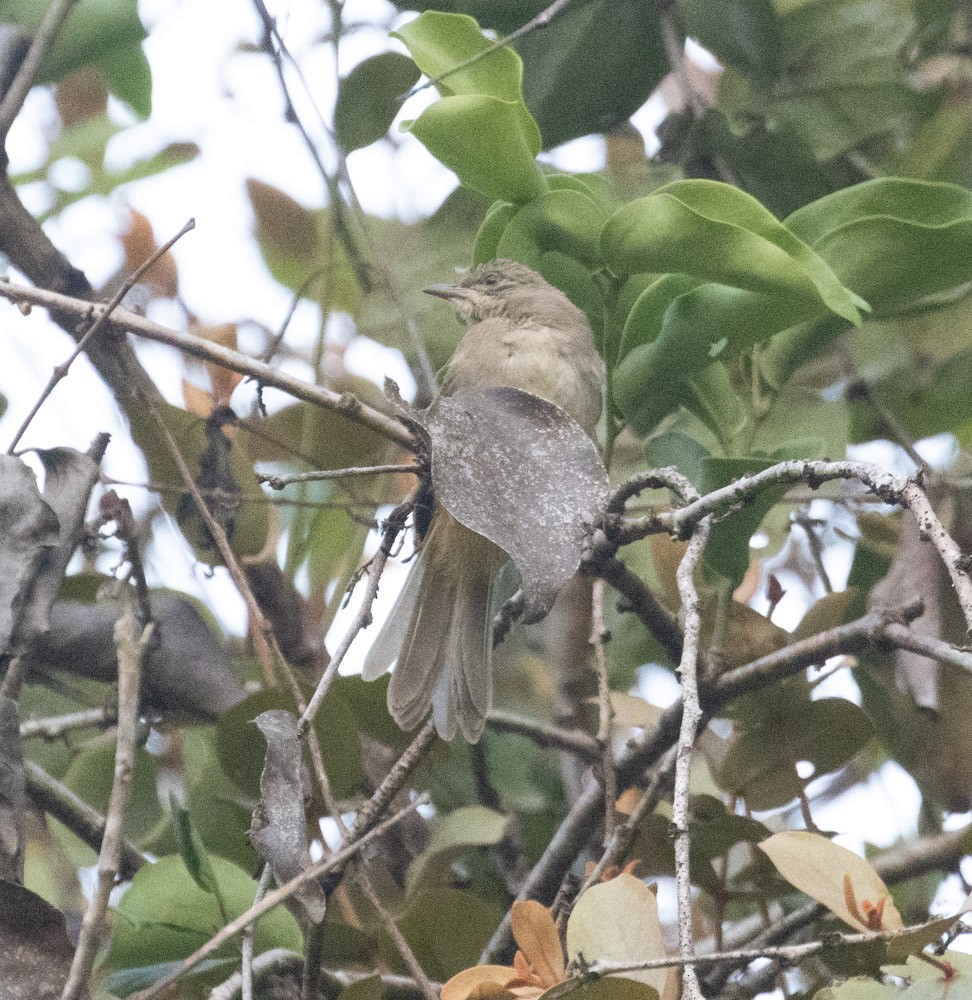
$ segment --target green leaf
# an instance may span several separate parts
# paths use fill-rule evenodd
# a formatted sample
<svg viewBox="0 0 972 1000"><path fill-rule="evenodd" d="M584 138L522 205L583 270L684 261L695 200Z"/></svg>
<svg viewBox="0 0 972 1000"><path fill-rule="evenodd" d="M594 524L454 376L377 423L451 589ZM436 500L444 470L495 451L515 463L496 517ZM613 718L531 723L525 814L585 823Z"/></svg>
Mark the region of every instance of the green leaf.
<svg viewBox="0 0 972 1000"><path fill-rule="evenodd" d="M102 992L97 995L98 1000L106 993L113 997L125 998L138 991L146 989L175 971L181 965L180 960L125 968L109 974L100 982ZM220 970L224 970L224 976L213 978L216 982L225 977L225 973L233 966L239 967L239 958L208 959L202 961L185 975L184 979L205 976Z"/></svg>
<svg viewBox="0 0 972 1000"><path fill-rule="evenodd" d="M229 446L229 463L234 483L240 490L240 499L231 540L235 552L240 555L254 555L263 551L269 530L269 520L266 499L254 473L253 463L242 435L237 434ZM129 402L126 410L133 438L146 458L151 482L160 486L160 500L166 511L174 517L179 513L181 498L185 492L182 477L170 451L168 444L147 405L140 401ZM174 438L191 472L198 478L200 471L200 461L208 445L205 422L201 417L163 401L152 406ZM190 530L193 537L187 539L194 545L200 559L210 563L218 560L218 552L205 544L208 539ZM199 526L200 520L194 506L188 528Z"/></svg>
<svg viewBox="0 0 972 1000"><path fill-rule="evenodd" d="M86 0L74 7L61 29L45 52L35 79L35 83L47 83L59 80L75 69L92 63L100 65L105 71L113 92L128 103L139 114L147 117L151 109L151 85L150 70L140 44L148 36L138 16L136 0ZM0 0L0 22L14 22L29 32L36 31L49 7L47 0Z"/></svg>
<svg viewBox="0 0 972 1000"><path fill-rule="evenodd" d="M167 856L141 868L118 904L110 948L105 964L106 972L182 959L204 943L223 925L223 918L215 896L199 888L190 876L179 856ZM254 950L257 955L276 946L298 952L302 951L302 937L296 921L285 908L278 907L258 919L254 926ZM236 866L220 858L212 858L213 871L230 920L234 919L252 905L258 884ZM238 963L237 943L231 940L216 953L220 957L235 957Z"/></svg>
<svg viewBox="0 0 972 1000"><path fill-rule="evenodd" d="M606 223L602 237L602 248L606 262L617 275L645 272L689 274L702 280L794 300L816 308L823 307L857 324L867 304L842 284L827 264L752 197L734 187L714 181L694 180L672 183L619 209Z"/></svg>
<svg viewBox="0 0 972 1000"><path fill-rule="evenodd" d="M655 340L632 349L619 365L614 379L615 403L637 432L649 432L683 400L685 390L681 380L691 379L711 362L713 351L722 346L719 357L727 357L790 328L819 312L813 305L789 299L708 283L676 297L665 312L661 331Z"/></svg>
<svg viewBox="0 0 972 1000"><path fill-rule="evenodd" d="M385 52L362 61L340 82L334 113L334 127L338 142L347 153L380 140L388 131L400 107L399 99L413 87L420 75L415 63L407 57L395 52Z"/></svg>
<svg viewBox="0 0 972 1000"><path fill-rule="evenodd" d="M509 202L498 201L491 206L476 235L473 251L473 264L478 265L493 260L499 256L498 247L506 227L517 213L517 207Z"/></svg>
<svg viewBox="0 0 972 1000"><path fill-rule="evenodd" d="M165 819L157 794L157 759L141 748L136 747L129 801L125 816L125 835L137 843L154 832ZM76 755L64 779L67 786L101 813L106 814L114 779L115 763L115 744L84 748Z"/></svg>
<svg viewBox="0 0 972 1000"><path fill-rule="evenodd" d="M146 120L151 114L152 83L151 68L140 43L127 46L121 46L105 53L100 61L112 93L127 103L136 114Z"/></svg>
<svg viewBox="0 0 972 1000"><path fill-rule="evenodd" d="M515 43L524 63L524 92L527 104L540 125L545 149L580 136L606 131L625 122L646 101L669 69L656 9L650 4L620 3L615 0L590 0L581 4L570 4L541 30L530 32ZM516 28L530 18L529 5L538 13L546 3L520 4ZM485 10L480 16L483 23L491 16ZM494 9L500 5L493 2L484 6Z"/></svg>
<svg viewBox="0 0 972 1000"><path fill-rule="evenodd" d="M443 98L425 110L417 120L402 126L417 136L441 162L456 172L463 184L494 198L523 203L547 188L535 158L540 148L540 132L522 99L522 60L511 48L500 47L469 65L446 76L437 86ZM465 15L426 12L393 34L405 44L419 68L433 79L491 48L494 43L483 34L475 20Z"/></svg>
<svg viewBox="0 0 972 1000"><path fill-rule="evenodd" d="M589 195L576 190L562 188L544 193L534 198L516 212L508 222L496 248L496 256L514 259L535 267L539 264L544 253L557 252L576 259L593 271L602 266L598 242L606 216L602 209Z"/></svg>
<svg viewBox="0 0 972 1000"><path fill-rule="evenodd" d="M891 178L865 182L835 193L802 208L786 219L787 226L825 259L844 283L865 297L875 309L886 312L972 280L972 191L952 185Z"/></svg>
<svg viewBox="0 0 972 1000"><path fill-rule="evenodd" d="M208 850L248 871L256 870L257 857L248 835L251 819L252 802L243 795L224 773L216 754L214 727L193 727L182 730L182 752L187 779L186 800L194 829Z"/></svg>
<svg viewBox="0 0 972 1000"><path fill-rule="evenodd" d="M442 981L477 963L479 955L503 916L505 909L474 894L445 888L440 888L415 895L403 918L399 922L399 927L414 951L419 962L431 978ZM401 961L391 941L384 940L384 950L390 962L397 966Z"/></svg>
<svg viewBox="0 0 972 1000"><path fill-rule="evenodd" d="M455 172L464 185L493 198L523 203L542 193L547 186L537 164L529 130L524 128L522 105L481 94L471 94L444 98L432 105L415 121L403 124L403 128L416 136L438 160Z"/></svg>
<svg viewBox="0 0 972 1000"><path fill-rule="evenodd" d="M657 339L661 332L666 312L673 301L680 296L698 287L701 283L698 278L683 273L662 275L654 279L637 298L627 314L623 329L619 353L620 359L636 347L650 343Z"/></svg>
<svg viewBox="0 0 972 1000"><path fill-rule="evenodd" d="M326 306L328 310L342 310L355 315L361 301L361 292L342 246L335 235L333 215L329 210L307 208L277 188L252 178L246 181L247 194L255 215L255 235L266 264L275 279L296 293Z"/></svg>
<svg viewBox="0 0 972 1000"><path fill-rule="evenodd" d="M858 706L844 699L834 698L807 701L800 697L780 698L767 697L764 701L765 710L757 721L750 719L722 762L718 777L721 786L744 796L752 810L774 809L793 800L806 783L797 773L795 765L802 760L814 767L814 778L830 772L845 763L867 743L873 733L873 726L869 718Z"/></svg>
<svg viewBox="0 0 972 1000"><path fill-rule="evenodd" d="M759 76L772 77L782 68L783 50L776 9L771 0L732 0L715 4L702 0L680 0L677 7L685 33L695 38L723 63Z"/></svg>
<svg viewBox="0 0 972 1000"><path fill-rule="evenodd" d="M219 891L211 861L203 843L193 824L188 810L180 805L174 794L170 794L170 803L172 826L179 852L187 871L197 886L205 892L214 894Z"/></svg>
<svg viewBox="0 0 972 1000"><path fill-rule="evenodd" d="M457 853L472 847L495 846L505 834L508 818L493 810L480 806L471 806L458 809L433 821L432 836L426 849L410 864L406 878L406 889L409 894L414 892L423 875L428 873L434 861L439 868L443 863L449 863Z"/></svg>
<svg viewBox="0 0 972 1000"><path fill-rule="evenodd" d="M704 556L705 565L726 578L735 586L741 581L749 565L750 557L750 540L765 516L787 491L788 487L784 485L766 488L739 508L713 525ZM707 493L727 485L742 476L760 471L773 465L772 461L756 457L724 458L712 456L703 460L703 480L701 493Z"/></svg>
<svg viewBox="0 0 972 1000"><path fill-rule="evenodd" d="M265 744L252 721L263 712L272 709L282 709L299 715L291 695L278 689L255 693L221 716L216 729L216 751L221 765L227 776L244 792L254 800L260 795L260 777L264 765ZM358 728L354 714L342 697L332 690L324 701L314 723L321 743L323 760L335 797L346 798L360 791L364 784Z"/></svg>

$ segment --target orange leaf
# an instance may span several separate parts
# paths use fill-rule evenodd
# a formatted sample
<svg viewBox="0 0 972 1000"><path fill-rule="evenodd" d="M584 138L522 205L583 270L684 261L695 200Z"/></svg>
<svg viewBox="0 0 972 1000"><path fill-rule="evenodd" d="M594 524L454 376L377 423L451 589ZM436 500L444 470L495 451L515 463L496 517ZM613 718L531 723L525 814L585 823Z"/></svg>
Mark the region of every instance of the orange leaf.
<svg viewBox="0 0 972 1000"><path fill-rule="evenodd" d="M512 905L511 920L513 937L533 971L544 986L551 987L563 981L565 972L565 962L558 932L549 910L537 901L519 900Z"/></svg>
<svg viewBox="0 0 972 1000"><path fill-rule="evenodd" d="M470 1000L470 998L487 998L507 994L506 986L515 979L515 971L510 966L486 965L471 968L461 971L442 986L441 1000Z"/></svg>

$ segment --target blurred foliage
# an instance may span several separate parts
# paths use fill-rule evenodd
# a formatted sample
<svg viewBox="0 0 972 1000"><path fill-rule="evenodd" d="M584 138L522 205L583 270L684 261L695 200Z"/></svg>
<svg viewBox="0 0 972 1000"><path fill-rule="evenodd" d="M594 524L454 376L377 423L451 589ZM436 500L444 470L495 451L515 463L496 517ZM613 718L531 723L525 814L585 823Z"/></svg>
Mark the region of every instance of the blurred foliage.
<svg viewBox="0 0 972 1000"><path fill-rule="evenodd" d="M681 0L673 5L610 0L571 3L506 48L494 42L549 9L545 0L402 3L419 17L397 21L387 49L348 67L357 23L312 43L340 47L342 75L329 125L342 155L380 145L389 156L413 136L457 176L461 186L424 220L368 217L350 198L340 170L314 205L253 177L246 181L254 245L270 276L319 319L319 337L308 349L277 329L244 341L245 317L205 326L185 311L189 329L387 410L374 343L399 350L421 371L410 319L436 372L448 361L462 331L447 308L420 291L468 264L508 256L533 266L588 314L608 370L609 412L604 428L615 483L644 467L675 465L703 492L787 458L845 458L849 445L946 435L951 452L933 497L962 544L972 422L972 112L971 23L962 5L941 0ZM815 831L769 831L800 824L835 787L861 784L890 759L906 767L922 793L928 833L940 828L942 809L967 810L972 802L968 757L972 691L967 673L941 670L938 710L920 709L899 690L892 656L869 650L853 662L855 684L822 693L803 672L724 708L719 740L708 733L692 776L690 871L702 929L794 907L799 889L854 928L894 928L895 900L872 866ZM277 568L276 611L315 651L296 673L305 700L328 661L321 642L373 550L376 517L415 488L411 474L307 483L281 494L264 489L254 475L408 462L403 450L339 413L271 398L220 423L241 381L212 366L187 372L183 404L121 401L154 490L202 563L220 563L154 415L168 428L199 487L231 501L230 544L246 565ZM247 672L218 721L194 726L160 708L153 739L137 751L125 837L153 856L118 900L100 988L121 997L156 981L253 901L260 864L248 836L266 749L252 720L268 708L298 712L294 697L240 643L226 642ZM540 859L577 797L579 767L537 739L496 729L477 747L437 742L413 772L409 789L430 791L433 819L414 817L382 838L367 863L374 884L422 966L456 1000L507 988L519 966L473 968L524 874ZM715 525L699 581L710 672L738 667L863 615L899 544L896 521L834 486L820 504L781 486L730 512ZM11 181L34 192L40 220L68 224L70 207L90 196L127 197L128 186L196 159L193 142L173 142L118 169L107 148L133 126L108 100L112 94L140 119L151 115L152 83L134 2L80 2L42 64L39 83L54 84L59 127L51 127L43 163ZM654 892L625 870L582 894L561 943L544 906L520 912L516 945L549 966L529 987L562 990L565 958L646 960L665 950ZM387 683L336 677L315 721L333 805L353 813L409 744L385 711ZM515 630L497 657L495 703L504 710L597 733L597 714L582 697L569 713L563 635L589 609L570 606L554 626ZM661 645L612 599L607 610L617 749L662 717L636 688L646 664L674 669ZM115 766L113 728L93 721L54 739L31 735L23 751L97 811L106 810ZM350 878L332 897L319 941L327 967L408 970L372 906ZM82 908L75 868L93 863L92 849L55 820L30 830L26 885L66 912ZM113 702L111 686L65 664L30 675L20 700L21 720L46 719ZM905 957L883 949L801 965L801 994L834 1000L897 995L899 986L859 978L831 986L846 971L878 975L880 963ZM674 572L685 545L660 535L627 547L622 558L672 616L679 612ZM623 863L638 861L646 878L674 874L670 811L665 802L641 821ZM118 245L124 266L97 294L107 297L159 248L146 217L132 210ZM569 175L537 155L590 133L606 137L603 170ZM254 950L305 951L304 930L279 906L255 925ZM670 998L673 979L659 975L586 982L577 994ZM200 998L239 967L236 945L228 945L184 981L183 995ZM659 87L669 110L652 160L628 120ZM165 254L143 280L147 302L181 306L177 260ZM966 641L943 578L914 580L918 596L945 593L939 638ZM927 913L940 881L927 877L893 889L917 920ZM421 79L437 78L437 97L398 129L402 99ZM702 44L720 65L690 57L671 76L664 36ZM34 31L46 3L0 3L0 21ZM828 547L855 545L849 584L826 577ZM807 612L792 634L770 620L781 601ZM583 856L599 857L602 830L594 829L570 876L581 880ZM61 596L92 601L90 580L71 577ZM908 974L928 998L944 995L909 959ZM67 187L58 166L75 161L86 167L84 183ZM326 815L327 797L315 787L307 815ZM371 347L367 379L350 354ZM379 995L373 980L352 991Z"/></svg>

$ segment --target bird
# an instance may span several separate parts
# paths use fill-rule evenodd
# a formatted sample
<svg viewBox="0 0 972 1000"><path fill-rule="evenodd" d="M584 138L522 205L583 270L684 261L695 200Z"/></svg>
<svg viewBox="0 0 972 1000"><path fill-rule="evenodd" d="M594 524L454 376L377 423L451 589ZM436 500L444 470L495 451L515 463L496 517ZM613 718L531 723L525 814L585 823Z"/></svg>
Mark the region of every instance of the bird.
<svg viewBox="0 0 972 1000"><path fill-rule="evenodd" d="M363 679L375 680L395 664L388 690L388 709L401 729L415 729L431 711L438 736L451 741L459 731L470 744L480 739L492 701L492 589L507 555L492 542L461 524L433 499L430 523L399 597L365 657ZM445 396L505 386L524 390L554 403L575 420L594 441L603 404L604 370L586 314L532 268L513 260L499 259L476 266L459 283L433 285L423 291L451 303L467 329L446 368L440 392Z"/></svg>

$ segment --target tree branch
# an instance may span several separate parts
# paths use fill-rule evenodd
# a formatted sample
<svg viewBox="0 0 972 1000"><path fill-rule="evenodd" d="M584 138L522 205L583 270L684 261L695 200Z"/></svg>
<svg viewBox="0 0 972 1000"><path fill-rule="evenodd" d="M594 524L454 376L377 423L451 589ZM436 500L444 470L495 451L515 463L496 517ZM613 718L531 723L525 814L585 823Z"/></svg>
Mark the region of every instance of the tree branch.
<svg viewBox="0 0 972 1000"><path fill-rule="evenodd" d="M335 412L413 450L418 448L417 442L401 421L363 403L350 392L339 393L325 387L312 385L243 354L197 336L168 328L123 309L116 309L106 324L107 328L117 333L128 332L148 340L169 345L196 359L212 363L248 376L265 385L274 387L298 399ZM0 296L14 303L29 303L41 306L61 315L87 321L105 312L105 305L43 289L23 286L0 280ZM159 398L156 389L150 398ZM115 388L114 379L109 383Z"/></svg>

